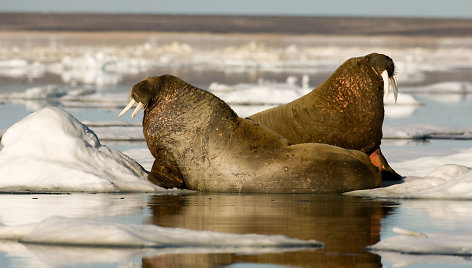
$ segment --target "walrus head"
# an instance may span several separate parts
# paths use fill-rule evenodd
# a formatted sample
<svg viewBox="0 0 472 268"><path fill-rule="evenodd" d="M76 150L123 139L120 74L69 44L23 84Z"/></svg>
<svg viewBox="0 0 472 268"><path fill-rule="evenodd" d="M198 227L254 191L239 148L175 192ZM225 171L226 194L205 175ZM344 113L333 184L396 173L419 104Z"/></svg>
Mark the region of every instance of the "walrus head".
<svg viewBox="0 0 472 268"><path fill-rule="evenodd" d="M178 88L186 83L182 80L170 75L163 75L161 76L148 77L143 80L135 85L133 87L129 95L129 99L130 101L126 107L121 111L118 117L120 117L128 111L134 104L138 103L138 104L133 112L131 117L134 117L141 109L149 107L155 102L160 94L160 92L169 88Z"/></svg>
<svg viewBox="0 0 472 268"><path fill-rule="evenodd" d="M386 92L387 96L390 88L389 84L389 80L393 89L395 104L398 96L398 85L395 76L395 66L393 60L389 57L385 55L374 53L371 54L367 55L368 59L370 57L371 64L374 69L378 73L382 76L384 83L384 92Z"/></svg>
<svg viewBox="0 0 472 268"><path fill-rule="evenodd" d="M376 73L382 77L384 85L384 92L388 96L390 85L392 85L394 96L395 104L398 96L398 87L397 82L395 76L395 66L393 60L389 57L385 55L376 53L372 53L363 57L355 58L363 61L367 61L369 65L373 68Z"/></svg>

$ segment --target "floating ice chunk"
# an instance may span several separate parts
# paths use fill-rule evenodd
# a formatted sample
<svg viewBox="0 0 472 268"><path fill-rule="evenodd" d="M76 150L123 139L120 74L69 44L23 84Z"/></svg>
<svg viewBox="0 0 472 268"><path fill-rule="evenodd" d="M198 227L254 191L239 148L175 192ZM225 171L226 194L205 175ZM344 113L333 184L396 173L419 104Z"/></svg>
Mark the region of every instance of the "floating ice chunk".
<svg viewBox="0 0 472 268"><path fill-rule="evenodd" d="M151 225L144 225L113 223L108 223L99 221L70 219L62 217L52 217L36 223L13 226L0 226L0 240L11 240L26 243L57 245L113 247L184 247L213 247L246 248L269 247L278 248L282 247L317 248L322 247L322 243L314 240L305 240L295 239L280 235L233 234L204 231L198 231L175 228L168 228Z"/></svg>
<svg viewBox="0 0 472 268"><path fill-rule="evenodd" d="M417 93L440 94L466 94L472 92L472 83L469 82L453 81L451 82L443 82L424 86L412 87L402 87L402 91L410 93Z"/></svg>
<svg viewBox="0 0 472 268"><path fill-rule="evenodd" d="M381 198L429 198L452 199L472 199L472 169L461 165L448 164L440 167L423 177L408 176L401 182L389 186L367 190L360 190L347 193L347 194L351 195ZM413 163L416 161L410 161Z"/></svg>
<svg viewBox="0 0 472 268"><path fill-rule="evenodd" d="M461 127L451 126L444 126L424 124L418 124L414 125L403 125L399 126L385 125L383 127L383 139L420 139L424 140L429 139L472 139L472 128Z"/></svg>
<svg viewBox="0 0 472 268"><path fill-rule="evenodd" d="M398 93L397 101L395 104L394 98L384 98L385 112L385 116L392 118L403 118L412 116L414 112L418 109L421 104L414 96L407 94L402 93Z"/></svg>
<svg viewBox="0 0 472 268"><path fill-rule="evenodd" d="M54 85L49 85L45 86L29 88L23 92L18 93L16 92L12 93L7 97L10 99L15 99L36 100L40 99L57 98L66 95L66 90L65 90Z"/></svg>
<svg viewBox="0 0 472 268"><path fill-rule="evenodd" d="M256 84L244 83L233 85L228 85L220 84L215 82L210 84L209 91L210 91L231 105L239 104L252 105L264 105L283 104L301 97L313 90L308 88L303 88L296 84L297 78L290 75L287 79L286 83L277 83L263 82Z"/></svg>
<svg viewBox="0 0 472 268"><path fill-rule="evenodd" d="M420 254L443 255L466 256L472 256L472 234L468 233L458 233L448 232L446 233L428 233L422 236L412 235L402 235L390 237L382 240L376 244L368 247L370 250L377 251L389 251L398 252L406 254Z"/></svg>
<svg viewBox="0 0 472 268"><path fill-rule="evenodd" d="M147 173L140 165L120 152L101 145L95 133L79 122L71 115L57 108L45 108L30 115L16 123L5 132L1 140L3 148L0 152L0 191L64 192L73 191L114 192L127 191L146 192L165 191L146 180Z"/></svg>

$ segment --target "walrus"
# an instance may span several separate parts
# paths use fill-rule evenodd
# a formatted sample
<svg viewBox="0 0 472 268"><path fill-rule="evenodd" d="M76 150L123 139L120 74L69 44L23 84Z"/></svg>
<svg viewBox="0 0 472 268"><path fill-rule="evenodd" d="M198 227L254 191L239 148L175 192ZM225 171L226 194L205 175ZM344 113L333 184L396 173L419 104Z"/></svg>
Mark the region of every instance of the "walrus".
<svg viewBox="0 0 472 268"><path fill-rule="evenodd" d="M251 120L241 118L223 101L211 93L193 86L174 76L162 75L147 78L134 85L130 93L130 102L120 114L125 114L135 103L139 103L131 116L144 108L143 127L144 136L148 147L155 160L147 178L155 184L167 188L184 188L201 191L222 192L283 193L336 193L365 188L377 187L381 181L380 172L373 166L365 153L324 144L304 144L292 145L283 137Z"/></svg>
<svg viewBox="0 0 472 268"><path fill-rule="evenodd" d="M253 115L248 118L278 133L293 144L308 143L324 143L348 149L359 150L369 155L372 163L381 171L383 180L397 180L403 178L390 167L380 149L382 135L382 126L384 118L384 106L383 97L386 90L388 95L390 79L393 88L395 101L398 93L396 80L394 76L395 68L393 60L385 55L373 53L368 55L349 59L345 62L323 83L306 95L289 103L266 110Z"/></svg>

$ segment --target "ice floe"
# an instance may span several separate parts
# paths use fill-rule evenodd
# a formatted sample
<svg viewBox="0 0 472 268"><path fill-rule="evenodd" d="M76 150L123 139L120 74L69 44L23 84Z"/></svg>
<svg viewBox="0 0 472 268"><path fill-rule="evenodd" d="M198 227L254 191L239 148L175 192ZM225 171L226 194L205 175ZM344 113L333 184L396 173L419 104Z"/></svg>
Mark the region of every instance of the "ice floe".
<svg viewBox="0 0 472 268"><path fill-rule="evenodd" d="M9 128L2 137L1 141L3 148L0 152L0 190L12 192L20 191L47 192L88 191L99 192L121 192L125 191L144 192L165 191L146 180L147 173L138 163L120 152L102 145L94 132L78 121L71 115L57 108L48 107L29 115Z"/></svg>
<svg viewBox="0 0 472 268"><path fill-rule="evenodd" d="M448 82L443 82L424 86L410 87L402 87L402 91L406 93L437 94L463 94L472 93L472 84L469 82L453 81Z"/></svg>
<svg viewBox="0 0 472 268"><path fill-rule="evenodd" d="M120 262L120 266L135 267L137 262L142 258L174 254L196 254L229 253L245 255L279 253L303 250L316 250L322 247L323 243L313 240L305 240L295 239L280 235L234 234L173 228L167 228L151 225L113 223L100 221L77 219L70 219L62 217L51 217L37 223L7 226L0 226L0 252L4 252L11 257L18 257L18 261L28 267L59 267L75 265L94 265Z"/></svg>
<svg viewBox="0 0 472 268"><path fill-rule="evenodd" d="M55 85L45 85L26 89L22 92L15 92L4 94L0 94L0 100L7 100L16 103L23 103L34 111L42 108L51 104L59 104L64 107L73 108L92 108L96 107L105 108L114 108L118 109L123 107L127 98L127 93L116 93L98 92L94 87L62 87Z"/></svg>
<svg viewBox="0 0 472 268"><path fill-rule="evenodd" d="M322 246L320 242L313 240L303 240L290 238L280 235L236 234L221 233L206 231L198 231L175 228L166 228L153 225L145 225L114 223L90 220L72 219L61 217L50 217L38 223L10 226L0 226L0 240L9 240L24 243L30 243L52 245L85 246L118 247L162 248L169 247L218 247L240 248L267 247L313 247L318 248Z"/></svg>
<svg viewBox="0 0 472 268"><path fill-rule="evenodd" d="M436 139L458 139L467 140L472 139L472 128L468 127L464 127L444 126L427 124L405 125L396 126L392 125L383 125L383 139L415 139L419 140Z"/></svg>
<svg viewBox="0 0 472 268"><path fill-rule="evenodd" d="M472 256L472 235L464 232L419 233L399 228L394 228L394 231L400 235L390 237L382 240L376 244L367 248L375 252L380 251L395 252L407 254L421 254L442 255L465 256Z"/></svg>
<svg viewBox="0 0 472 268"><path fill-rule="evenodd" d="M453 199L472 199L472 148L459 153L447 156L435 157L427 157L396 163L391 163L391 166L400 174L406 176L403 181L392 185L368 190L362 190L346 193L352 195L380 198L430 198Z"/></svg>

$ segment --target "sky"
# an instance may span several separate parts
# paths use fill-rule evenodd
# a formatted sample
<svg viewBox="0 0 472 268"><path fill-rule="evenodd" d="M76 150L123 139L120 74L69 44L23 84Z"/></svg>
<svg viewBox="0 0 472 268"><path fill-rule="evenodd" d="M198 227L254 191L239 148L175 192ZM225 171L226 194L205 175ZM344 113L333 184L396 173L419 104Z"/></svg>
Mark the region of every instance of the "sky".
<svg viewBox="0 0 472 268"><path fill-rule="evenodd" d="M391 1L371 0L288 0L176 0L82 0L78 1L62 0L0 0L0 12L42 12L46 13L59 12L84 12L107 13L142 13L171 14L227 14L250 15L276 15L339 16L412 17L472 18L472 0L450 0L446 1L424 0L395 0Z"/></svg>

